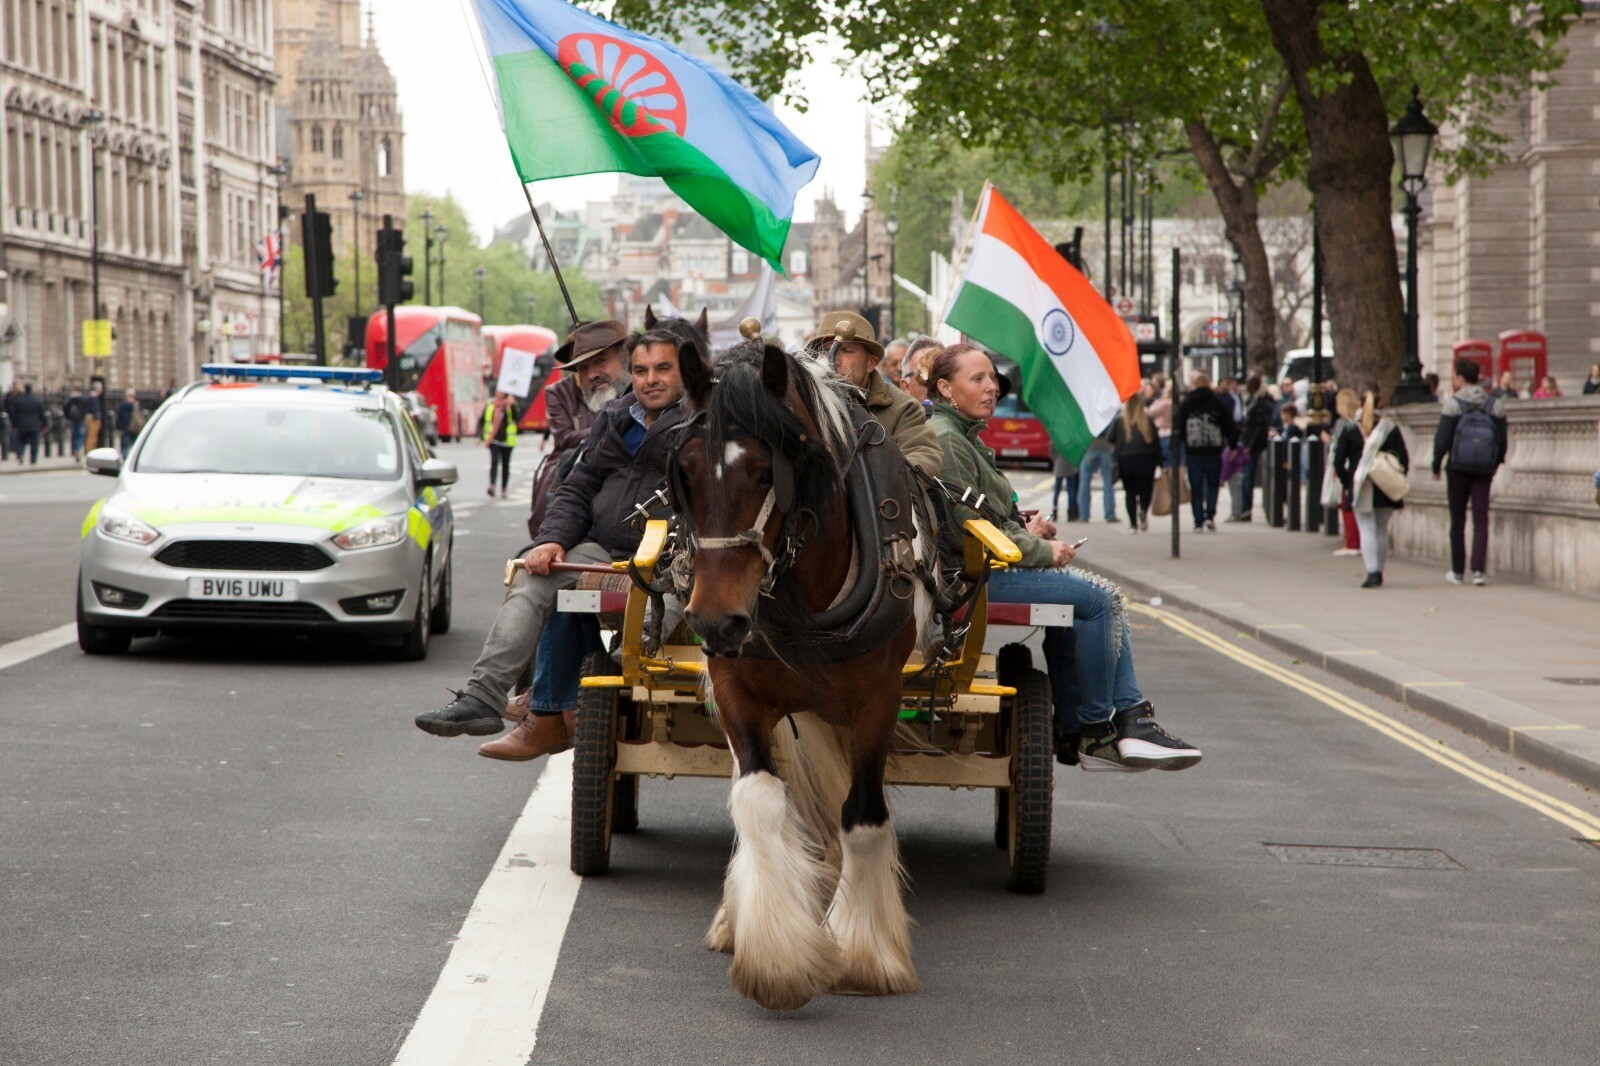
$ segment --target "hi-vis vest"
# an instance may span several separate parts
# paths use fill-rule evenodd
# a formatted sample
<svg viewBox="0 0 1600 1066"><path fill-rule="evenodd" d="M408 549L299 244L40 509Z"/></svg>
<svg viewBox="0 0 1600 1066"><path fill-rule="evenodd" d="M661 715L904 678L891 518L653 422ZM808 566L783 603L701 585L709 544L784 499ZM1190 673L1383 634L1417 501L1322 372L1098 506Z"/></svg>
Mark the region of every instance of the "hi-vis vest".
<svg viewBox="0 0 1600 1066"><path fill-rule="evenodd" d="M517 434L516 413L514 405L508 405L505 413L506 435L505 444L510 447L514 447L517 442ZM495 407L492 403L485 406L481 435L484 440L492 442L493 438Z"/></svg>

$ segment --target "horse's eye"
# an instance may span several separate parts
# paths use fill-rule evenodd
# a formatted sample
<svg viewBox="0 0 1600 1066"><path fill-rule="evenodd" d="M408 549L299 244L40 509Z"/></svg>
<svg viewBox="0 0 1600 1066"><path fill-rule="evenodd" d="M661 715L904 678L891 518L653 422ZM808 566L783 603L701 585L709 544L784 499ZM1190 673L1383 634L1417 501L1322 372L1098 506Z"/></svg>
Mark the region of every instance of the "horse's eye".
<svg viewBox="0 0 1600 1066"><path fill-rule="evenodd" d="M773 484L773 474L771 469L767 468L760 471L757 476L758 485L769 486Z"/></svg>

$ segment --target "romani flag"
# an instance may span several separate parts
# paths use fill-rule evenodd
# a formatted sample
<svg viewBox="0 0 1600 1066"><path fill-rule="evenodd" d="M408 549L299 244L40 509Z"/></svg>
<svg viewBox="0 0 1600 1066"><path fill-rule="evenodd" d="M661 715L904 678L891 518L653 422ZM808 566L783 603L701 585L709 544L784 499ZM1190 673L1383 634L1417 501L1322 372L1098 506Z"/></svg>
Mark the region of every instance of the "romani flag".
<svg viewBox="0 0 1600 1066"><path fill-rule="evenodd" d="M781 255L798 191L812 179L819 157L783 126L761 101L721 73L662 42L625 29L560 0L473 0L493 73L502 126L522 182L611 171L662 177L674 192L736 242L781 269Z"/></svg>
<svg viewBox="0 0 1600 1066"><path fill-rule="evenodd" d="M1079 271L1070 265L992 186L986 184L980 199L967 263L951 294L946 322L970 337L1017 362L1023 379L1019 384L1023 400L1042 423L1058 450L1075 464L1096 435L1108 425L1141 382L1136 344L1126 325Z"/></svg>

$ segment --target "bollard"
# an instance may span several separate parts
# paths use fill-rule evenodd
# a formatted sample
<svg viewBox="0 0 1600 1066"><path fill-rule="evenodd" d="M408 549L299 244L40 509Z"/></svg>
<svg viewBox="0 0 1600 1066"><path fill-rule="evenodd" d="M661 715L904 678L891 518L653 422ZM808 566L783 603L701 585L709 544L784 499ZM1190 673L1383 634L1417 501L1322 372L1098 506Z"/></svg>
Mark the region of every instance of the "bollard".
<svg viewBox="0 0 1600 1066"><path fill-rule="evenodd" d="M1301 487L1304 458L1304 438L1291 442L1287 448L1288 462L1286 497L1288 509L1287 529L1292 532L1299 532L1302 528L1302 506Z"/></svg>
<svg viewBox="0 0 1600 1066"><path fill-rule="evenodd" d="M1268 483L1273 488L1269 512L1269 524L1277 529L1285 526L1285 500L1288 482L1288 446L1286 441L1280 438L1269 442L1269 454L1271 465L1270 477Z"/></svg>
<svg viewBox="0 0 1600 1066"><path fill-rule="evenodd" d="M1306 442L1305 511L1305 530L1314 533L1321 530L1324 520L1324 508L1321 502L1321 496L1325 474L1324 461L1324 445L1320 439L1313 437Z"/></svg>

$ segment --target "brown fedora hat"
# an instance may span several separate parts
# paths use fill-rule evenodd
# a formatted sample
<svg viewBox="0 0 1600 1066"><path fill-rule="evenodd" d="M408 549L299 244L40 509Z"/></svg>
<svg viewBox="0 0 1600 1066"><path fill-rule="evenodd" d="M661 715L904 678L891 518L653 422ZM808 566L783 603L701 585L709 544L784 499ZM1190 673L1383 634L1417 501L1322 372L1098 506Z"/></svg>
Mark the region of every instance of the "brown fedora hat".
<svg viewBox="0 0 1600 1066"><path fill-rule="evenodd" d="M871 324L859 314L848 311L833 311L823 316L814 336L815 340L831 340L837 337L843 343L858 343L879 360L884 357L884 348L877 340Z"/></svg>
<svg viewBox="0 0 1600 1066"><path fill-rule="evenodd" d="M612 320L604 320L580 324L574 327L564 342L555 352L555 360L563 370L571 370L587 360L623 343L629 334L623 323Z"/></svg>

